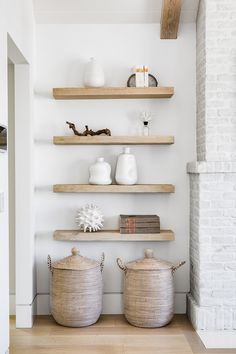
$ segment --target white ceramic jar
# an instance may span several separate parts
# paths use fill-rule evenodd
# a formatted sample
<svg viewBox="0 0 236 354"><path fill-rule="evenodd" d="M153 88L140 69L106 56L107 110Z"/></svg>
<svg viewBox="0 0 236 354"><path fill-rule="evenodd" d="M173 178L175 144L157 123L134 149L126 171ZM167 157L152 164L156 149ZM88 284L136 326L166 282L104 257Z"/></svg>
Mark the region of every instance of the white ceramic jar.
<svg viewBox="0 0 236 354"><path fill-rule="evenodd" d="M89 171L89 182L90 184L99 185L108 185L112 183L111 174L111 167L109 163L105 162L103 157L99 157L98 159L97 157L96 163L90 166Z"/></svg>
<svg viewBox="0 0 236 354"><path fill-rule="evenodd" d="M137 170L136 160L134 155L130 153L130 148L124 148L123 153L119 155L117 162L116 168L115 179L117 184L124 185L131 185L136 184L138 179Z"/></svg>
<svg viewBox="0 0 236 354"><path fill-rule="evenodd" d="M87 63L84 74L84 86L87 87L103 87L105 83L104 73L102 67L94 58L90 58L90 62Z"/></svg>

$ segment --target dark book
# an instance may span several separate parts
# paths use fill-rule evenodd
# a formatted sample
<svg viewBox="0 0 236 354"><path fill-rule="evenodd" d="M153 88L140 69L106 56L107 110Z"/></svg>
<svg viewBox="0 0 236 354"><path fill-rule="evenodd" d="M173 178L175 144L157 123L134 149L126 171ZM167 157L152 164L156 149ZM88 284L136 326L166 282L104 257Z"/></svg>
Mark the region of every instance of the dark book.
<svg viewBox="0 0 236 354"><path fill-rule="evenodd" d="M131 219L135 219L137 223L138 222L153 222L158 221L160 220L159 216L155 215L120 215L120 221L123 222L126 220Z"/></svg>
<svg viewBox="0 0 236 354"><path fill-rule="evenodd" d="M154 222L141 222L134 219L126 219L128 220L123 220L120 222L120 226L123 227L129 227L129 225L136 225L138 227L146 227L150 225L151 226L153 226L160 225L160 224L159 220Z"/></svg>
<svg viewBox="0 0 236 354"><path fill-rule="evenodd" d="M120 233L123 234L153 234L160 233L160 227L148 227L146 228L120 228Z"/></svg>
<svg viewBox="0 0 236 354"><path fill-rule="evenodd" d="M120 215L120 228L127 229L127 233L135 233L137 229L143 229L143 230L145 234L145 229L151 229L160 230L160 220L159 216L155 215L137 215L139 216L133 215ZM142 230L139 231L142 232Z"/></svg>

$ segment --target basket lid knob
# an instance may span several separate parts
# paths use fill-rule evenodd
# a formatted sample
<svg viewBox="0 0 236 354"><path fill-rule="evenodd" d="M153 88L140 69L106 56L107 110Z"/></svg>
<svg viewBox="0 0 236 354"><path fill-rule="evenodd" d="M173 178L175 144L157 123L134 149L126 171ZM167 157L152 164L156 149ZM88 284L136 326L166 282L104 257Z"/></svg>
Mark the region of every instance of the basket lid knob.
<svg viewBox="0 0 236 354"><path fill-rule="evenodd" d="M154 254L153 250L151 249L145 249L144 255L145 253L145 258L153 258Z"/></svg>
<svg viewBox="0 0 236 354"><path fill-rule="evenodd" d="M71 250L71 252L73 256L77 256L79 253L79 249L75 247L74 246Z"/></svg>

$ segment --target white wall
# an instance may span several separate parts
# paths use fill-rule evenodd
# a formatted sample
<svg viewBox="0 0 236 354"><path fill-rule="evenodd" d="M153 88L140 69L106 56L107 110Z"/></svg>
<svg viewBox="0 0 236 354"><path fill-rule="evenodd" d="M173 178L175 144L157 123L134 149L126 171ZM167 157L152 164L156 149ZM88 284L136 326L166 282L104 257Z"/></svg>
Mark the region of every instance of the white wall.
<svg viewBox="0 0 236 354"><path fill-rule="evenodd" d="M31 0L24 0L20 1L14 0L0 0L0 78L0 99L1 103L0 108L0 124L7 124L8 120L7 107L7 34L9 34L29 63L32 63L33 57L33 47L34 23L32 5ZM9 330L8 323L9 284L8 268L9 252L8 222L7 203L8 188L7 184L8 176L8 167L7 154L0 154L0 191L5 193L5 211L0 214L0 286L1 290L0 295L0 354L5 353L9 345L8 330Z"/></svg>
<svg viewBox="0 0 236 354"><path fill-rule="evenodd" d="M54 229L73 229L76 208L90 201L100 206L105 216L105 228L118 228L118 215L122 213L157 213L161 218L161 227L173 229L177 238L174 242L160 243L78 243L83 255L98 259L104 250L106 257L104 275L106 299L105 312L121 312L122 275L115 263L117 255L127 261L132 260L142 256L144 248L153 247L157 256L175 262L189 259L189 185L186 170L186 163L195 159L195 24L182 25L178 40L161 41L159 37L159 25L142 25L38 25L36 30L37 54L36 105L35 145L36 149L35 163L36 189L36 215L37 291L39 295L39 313L47 312L47 295L49 291L49 284L46 257L49 252L54 260L69 254L72 242L55 242L52 237ZM173 134L177 142L172 146L148 147L132 147L137 159L140 183L172 183L176 185L176 193L172 195L149 195L69 194L61 195L52 193L52 185L56 183L86 183L88 179L88 168L98 156L104 156L114 169L116 158L122 147L52 146L52 135L70 134L65 121L74 121L81 130L87 124L94 129L109 127L114 135L135 134L139 128L138 120L139 112L145 110L153 112L152 134ZM81 86L84 66L91 56L95 56L103 65L106 75L106 85L111 86L125 86L132 66L136 64L147 64L161 85L174 85L176 93L172 99L158 100L55 101L52 97L52 87ZM189 265L188 264L176 273L175 282L178 303L175 311L185 312L185 295L189 290Z"/></svg>

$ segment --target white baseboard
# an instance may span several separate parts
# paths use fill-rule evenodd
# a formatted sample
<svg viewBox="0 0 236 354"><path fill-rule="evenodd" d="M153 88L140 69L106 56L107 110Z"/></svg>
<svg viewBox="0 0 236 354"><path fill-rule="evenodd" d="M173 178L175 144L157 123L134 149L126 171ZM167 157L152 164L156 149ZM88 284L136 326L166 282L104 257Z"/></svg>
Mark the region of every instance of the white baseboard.
<svg viewBox="0 0 236 354"><path fill-rule="evenodd" d="M108 294L104 294L103 297L103 302L102 313L105 314L123 314L123 307L122 294L118 293L112 293Z"/></svg>
<svg viewBox="0 0 236 354"><path fill-rule="evenodd" d="M10 315L15 315L16 313L16 307L15 294L10 294L9 299L9 309Z"/></svg>
<svg viewBox="0 0 236 354"><path fill-rule="evenodd" d="M18 303L15 307L16 311L16 328L30 328L33 326L34 318L37 312L37 299L36 295L32 303L33 304L25 305L18 305Z"/></svg>
<svg viewBox="0 0 236 354"><path fill-rule="evenodd" d="M225 330L223 331L197 331L197 333L206 348L208 349L212 348L217 349L215 348L222 349L236 349L236 330L234 331L229 331Z"/></svg>
<svg viewBox="0 0 236 354"><path fill-rule="evenodd" d="M123 312L123 300L122 302L123 295L120 293L105 293L103 296L103 309L102 313L105 314L122 314ZM49 294L38 294L37 297L37 314L40 315L45 315L50 314ZM184 293L176 293L175 296L175 313L178 314L185 314L186 312L186 294Z"/></svg>
<svg viewBox="0 0 236 354"><path fill-rule="evenodd" d="M50 314L50 305L49 294L37 294L37 314L40 315L46 315Z"/></svg>
<svg viewBox="0 0 236 354"><path fill-rule="evenodd" d="M188 300L186 299L187 293L175 293L175 299L174 297L175 305L175 314L186 314L187 308L186 301Z"/></svg>

